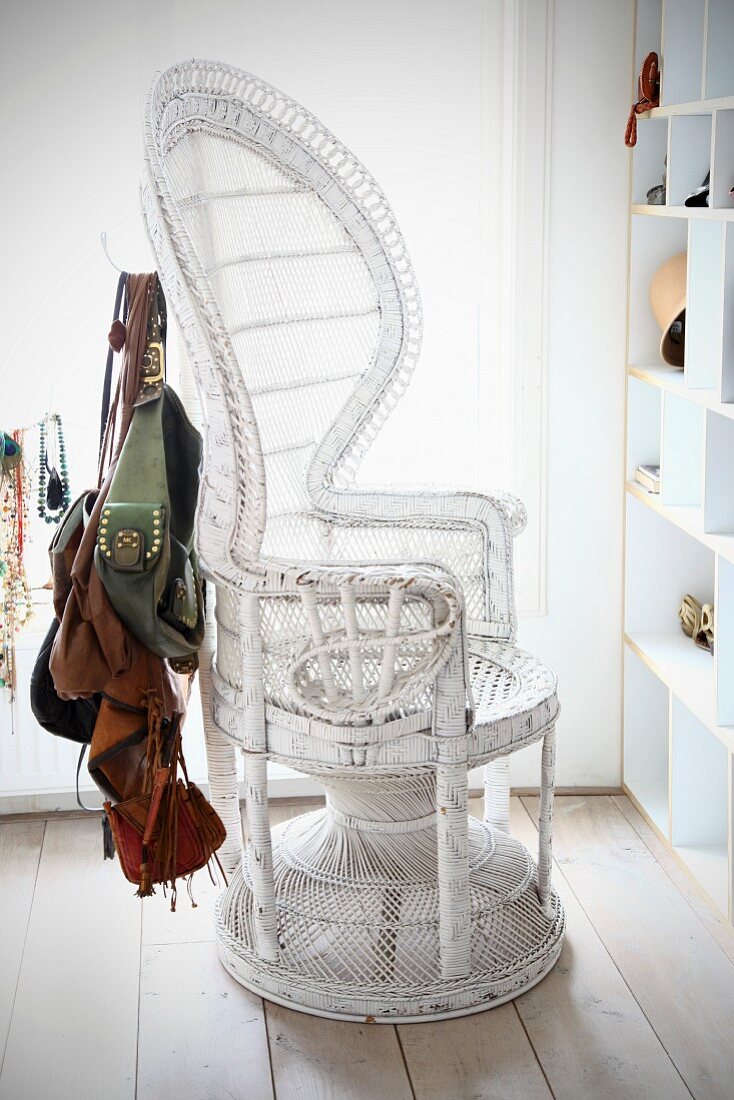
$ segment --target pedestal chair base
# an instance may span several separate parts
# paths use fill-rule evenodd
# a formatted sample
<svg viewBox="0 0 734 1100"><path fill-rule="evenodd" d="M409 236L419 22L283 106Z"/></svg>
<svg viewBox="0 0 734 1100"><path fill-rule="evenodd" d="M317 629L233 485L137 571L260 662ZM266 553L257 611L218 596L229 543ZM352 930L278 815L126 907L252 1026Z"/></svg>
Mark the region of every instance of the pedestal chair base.
<svg viewBox="0 0 734 1100"><path fill-rule="evenodd" d="M233 977L250 990L281 1005L320 1016L370 1022L415 1021L450 1018L489 1009L519 995L540 981L558 961L566 918L558 894L552 890L544 910L539 901L536 864L523 844L471 818L469 840L471 876L471 965L468 977L442 979L440 960L435 826L429 815L412 823L413 832L357 831L346 824L341 813L328 808L304 815L273 829L273 857L278 925L278 960L269 962L258 953L249 851L234 874L217 910L217 936L220 959Z"/></svg>

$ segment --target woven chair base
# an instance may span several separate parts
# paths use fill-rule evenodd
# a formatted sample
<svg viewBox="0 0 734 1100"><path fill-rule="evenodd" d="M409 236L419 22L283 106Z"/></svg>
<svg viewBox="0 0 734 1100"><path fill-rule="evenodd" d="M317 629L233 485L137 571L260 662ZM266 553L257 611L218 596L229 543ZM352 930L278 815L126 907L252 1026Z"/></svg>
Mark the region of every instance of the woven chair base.
<svg viewBox="0 0 734 1100"><path fill-rule="evenodd" d="M536 864L523 844L471 818L469 834L471 877L471 968L467 977L442 977L439 947L439 910L436 827L423 819L387 824L387 832L351 828L339 811L332 806L302 816L272 830L279 954L278 961L269 961L258 954L249 851L234 874L216 913L220 961L235 979L260 996L310 1014L365 1022L416 1021L465 1015L494 1007L529 989L548 973L560 955L566 918L558 895L552 891L544 910L538 899ZM430 781L423 779L423 796L430 794ZM412 829L408 832L391 831L395 824Z"/></svg>

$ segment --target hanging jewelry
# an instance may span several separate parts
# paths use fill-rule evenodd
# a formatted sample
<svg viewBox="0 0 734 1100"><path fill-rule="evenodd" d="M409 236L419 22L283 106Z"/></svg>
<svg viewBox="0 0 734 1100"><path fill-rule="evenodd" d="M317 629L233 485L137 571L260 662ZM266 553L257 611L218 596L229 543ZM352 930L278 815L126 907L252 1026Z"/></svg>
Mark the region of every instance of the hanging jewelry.
<svg viewBox="0 0 734 1100"><path fill-rule="evenodd" d="M24 539L28 528L29 487L23 461L17 463L9 471L5 466L0 484L0 686L9 690L11 703L13 703L16 683L15 636L21 628L33 615L32 602L23 560ZM16 431L9 437L23 456L24 431Z"/></svg>
<svg viewBox="0 0 734 1100"><path fill-rule="evenodd" d="M59 414L54 414L40 422L38 493L38 514L47 524L59 522L69 506L71 500L65 442L61 418ZM58 468L49 461L49 443L54 451L54 461L58 456ZM47 432L47 422L50 426Z"/></svg>

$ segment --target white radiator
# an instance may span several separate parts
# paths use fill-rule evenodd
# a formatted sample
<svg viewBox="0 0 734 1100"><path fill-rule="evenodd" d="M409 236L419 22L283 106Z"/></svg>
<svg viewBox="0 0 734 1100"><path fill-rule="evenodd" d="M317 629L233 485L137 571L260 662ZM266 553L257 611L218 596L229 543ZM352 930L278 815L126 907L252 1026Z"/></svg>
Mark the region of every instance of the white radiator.
<svg viewBox="0 0 734 1100"><path fill-rule="evenodd" d="M0 814L76 809L75 778L79 747L40 729L32 714L29 701L30 674L52 613L51 608L40 608L37 617L18 638L16 651L18 685L15 702L11 710L6 689L0 689ZM190 778L206 790L206 762L198 685L194 683L182 742ZM270 796L289 798L322 793L317 783L281 765L269 764ZM100 797L84 766L79 779L83 802L91 806L100 806Z"/></svg>

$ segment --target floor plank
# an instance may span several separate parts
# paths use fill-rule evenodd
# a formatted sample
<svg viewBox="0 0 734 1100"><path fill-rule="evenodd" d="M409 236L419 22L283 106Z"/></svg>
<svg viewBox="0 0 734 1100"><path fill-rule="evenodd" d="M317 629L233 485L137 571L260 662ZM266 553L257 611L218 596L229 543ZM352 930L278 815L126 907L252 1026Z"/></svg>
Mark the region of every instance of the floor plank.
<svg viewBox="0 0 734 1100"><path fill-rule="evenodd" d="M266 1009L273 1076L277 1100L412 1100L413 1094L393 1025L367 1025L318 1018L267 1003ZM460 1100L455 1092L451 1100Z"/></svg>
<svg viewBox="0 0 734 1100"><path fill-rule="evenodd" d="M144 947L169 944L206 942L213 943L215 939L214 912L216 901L220 891L217 869L213 868L217 881L213 882L207 869L202 869L192 877L192 896L196 904L192 906L185 884L178 890L176 912L171 912L169 901L163 897L160 888L156 888L156 896L142 901L142 942Z"/></svg>
<svg viewBox="0 0 734 1100"><path fill-rule="evenodd" d="M116 861L102 862L102 839L99 819L52 821L47 823L0 1086L2 1100L77 1100L101 1096L108 1100L133 1100L135 1087L140 941L140 902L133 897L133 887L123 879Z"/></svg>
<svg viewBox="0 0 734 1100"><path fill-rule="evenodd" d="M734 931L731 926L727 927L709 905L695 884L626 795L613 796L613 802L627 819L660 865L720 946L734 963Z"/></svg>
<svg viewBox="0 0 734 1100"><path fill-rule="evenodd" d="M140 1029L137 1096L142 1100L169 1100L176 1096L190 1097L194 1100L272 1100L273 1094L263 1004L261 1000L234 981L221 966L213 943L197 942L143 948L141 959Z"/></svg>
<svg viewBox="0 0 734 1100"><path fill-rule="evenodd" d="M0 959L0 1066L2 1066L25 942L43 839L45 822L41 820L8 825L0 828Z"/></svg>
<svg viewBox="0 0 734 1100"><path fill-rule="evenodd" d="M542 1100L553 1097L513 1004L505 1004L484 1013L442 1022L398 1025L398 1031L416 1100L445 1100L449 1098L470 1098L474 1100Z"/></svg>
<svg viewBox="0 0 734 1100"><path fill-rule="evenodd" d="M42 849L43 822L0 827L0 964L0 1011L14 964L19 974L0 1089L1 1100L80 1100L100 1096L133 1100L137 1049L138 1098L165 1100L174 1095L279 1100L481 1100L498 1098L579 1100L731 1098L734 1021L734 968L715 932L727 936L685 876L625 798L559 797L555 829L556 877L568 911L569 927L565 950L551 976L511 1005L454 1021L394 1026L350 1024L311 1017L262 1002L231 980L218 962L212 940L215 891L202 876L194 891L199 908L191 911L184 891L175 915L160 896L143 903L143 949L140 953L141 907L115 864L101 862L99 826L94 820L50 820ZM537 799L512 800L512 831L533 850L538 838L532 819ZM273 807L279 821L312 809L295 804ZM140 972L140 1038L137 1044L138 977ZM481 814L481 801L472 799L472 811Z"/></svg>
<svg viewBox="0 0 734 1100"><path fill-rule="evenodd" d="M694 1097L704 1100L731 1100L734 1069L734 967L611 798L571 797L557 800L554 828L554 850L564 875ZM522 799L533 818L537 820L537 798Z"/></svg>
<svg viewBox="0 0 734 1100"><path fill-rule="evenodd" d="M531 1100L550 1097L551 1094L526 1033L513 1005L507 1004L484 1013L443 1022L398 1025L398 1032L416 1100L443 1100L447 1097L470 1097L474 1100ZM470 812L481 817L483 806L482 799L471 798Z"/></svg>
<svg viewBox="0 0 734 1100"><path fill-rule="evenodd" d="M562 954L554 969L541 983L514 1003L555 1095L564 1100L586 1100L590 1098L637 1100L642 1097L684 1100L690 1094L563 875L554 864L554 883L561 895L567 914L567 931ZM537 829L519 800L513 799L511 810L511 832L535 854L538 841Z"/></svg>

